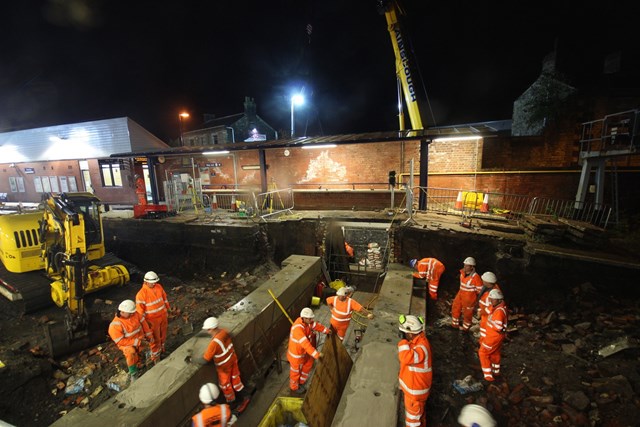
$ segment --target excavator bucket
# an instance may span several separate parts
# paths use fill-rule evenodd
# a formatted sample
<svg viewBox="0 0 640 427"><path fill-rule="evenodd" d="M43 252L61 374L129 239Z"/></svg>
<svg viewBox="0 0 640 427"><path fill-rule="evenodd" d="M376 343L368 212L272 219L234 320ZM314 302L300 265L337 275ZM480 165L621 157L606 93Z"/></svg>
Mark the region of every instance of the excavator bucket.
<svg viewBox="0 0 640 427"><path fill-rule="evenodd" d="M107 332L110 322L102 318L99 313L92 313L89 318L88 327L82 331L78 331L73 337L69 332L65 322L52 322L44 326L44 332L49 353L53 358L57 358L95 346L108 340Z"/></svg>

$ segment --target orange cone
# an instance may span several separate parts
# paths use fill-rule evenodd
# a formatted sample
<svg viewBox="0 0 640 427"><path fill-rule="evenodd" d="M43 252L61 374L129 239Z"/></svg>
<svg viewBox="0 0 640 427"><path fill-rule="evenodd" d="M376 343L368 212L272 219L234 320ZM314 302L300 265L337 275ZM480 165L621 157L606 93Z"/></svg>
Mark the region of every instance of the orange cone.
<svg viewBox="0 0 640 427"><path fill-rule="evenodd" d="M454 209L461 210L463 209L463 205L462 192L460 191L457 196L456 203L455 201Z"/></svg>
<svg viewBox="0 0 640 427"><path fill-rule="evenodd" d="M218 208L217 199L216 194L213 194L212 201L212 208L213 210L217 210Z"/></svg>
<svg viewBox="0 0 640 427"><path fill-rule="evenodd" d="M237 206L236 197L234 196L232 196L231 203L231 210L235 212L236 210L237 212Z"/></svg>
<svg viewBox="0 0 640 427"><path fill-rule="evenodd" d="M488 213L489 211L488 202L489 198L489 194L485 192L483 202L480 209L480 212L484 213Z"/></svg>

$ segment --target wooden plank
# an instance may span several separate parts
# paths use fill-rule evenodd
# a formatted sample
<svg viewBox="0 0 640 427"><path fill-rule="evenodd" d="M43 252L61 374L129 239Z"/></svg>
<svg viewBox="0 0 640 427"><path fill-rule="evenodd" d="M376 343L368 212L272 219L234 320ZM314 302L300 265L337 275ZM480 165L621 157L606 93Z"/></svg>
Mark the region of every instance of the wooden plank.
<svg viewBox="0 0 640 427"><path fill-rule="evenodd" d="M330 427L353 364L350 356L340 340L333 333L325 342L322 352L324 356L317 364L310 387L303 403L302 410L309 425L315 427Z"/></svg>

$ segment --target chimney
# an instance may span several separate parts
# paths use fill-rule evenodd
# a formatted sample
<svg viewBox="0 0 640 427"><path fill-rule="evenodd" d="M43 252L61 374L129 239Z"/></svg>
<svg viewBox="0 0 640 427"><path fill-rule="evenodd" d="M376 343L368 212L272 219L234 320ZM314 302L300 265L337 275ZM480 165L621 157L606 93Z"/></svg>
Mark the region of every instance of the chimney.
<svg viewBox="0 0 640 427"><path fill-rule="evenodd" d="M253 98L249 97L245 97L244 105L245 115L250 118L255 117L256 115L256 105Z"/></svg>

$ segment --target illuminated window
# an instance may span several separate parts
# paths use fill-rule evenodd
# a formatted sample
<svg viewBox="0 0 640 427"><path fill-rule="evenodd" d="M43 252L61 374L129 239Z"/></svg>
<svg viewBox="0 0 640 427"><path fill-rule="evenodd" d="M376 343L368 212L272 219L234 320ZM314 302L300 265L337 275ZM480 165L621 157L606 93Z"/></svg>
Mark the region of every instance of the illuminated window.
<svg viewBox="0 0 640 427"><path fill-rule="evenodd" d="M102 182L104 187L122 187L122 177L121 175L122 165L120 161L100 161L100 166Z"/></svg>

